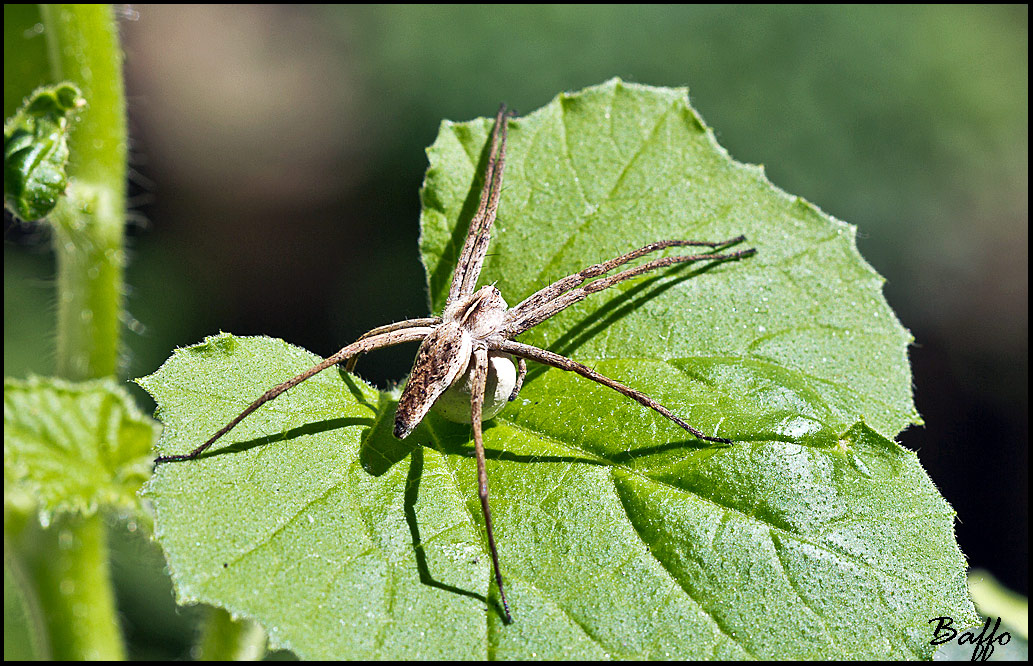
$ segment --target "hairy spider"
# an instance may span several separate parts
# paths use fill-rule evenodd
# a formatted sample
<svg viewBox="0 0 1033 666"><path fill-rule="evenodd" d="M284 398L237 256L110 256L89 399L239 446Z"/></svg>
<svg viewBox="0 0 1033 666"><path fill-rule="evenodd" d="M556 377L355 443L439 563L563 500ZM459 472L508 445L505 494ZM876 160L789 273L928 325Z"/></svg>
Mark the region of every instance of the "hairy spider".
<svg viewBox="0 0 1033 666"><path fill-rule="evenodd" d="M658 241L563 278L533 294L511 309L494 285L474 289L482 269L500 199L509 115L504 104L498 111L493 128L483 190L456 267L442 315L408 320L375 328L311 368L265 392L204 443L189 453L157 457L156 463L194 459L260 406L331 366L347 361L346 370L352 371L360 354L406 342L422 341L411 372L396 409L394 435L405 439L435 405L449 419L472 423L477 468L478 488L492 561L506 622L511 622L492 526L481 421L492 418L507 402L517 397L526 373L526 359L573 372L615 390L668 418L701 440L729 444L729 439L706 435L645 394L598 373L590 367L550 351L518 342L512 339L588 296L622 281L665 266L692 261L737 259L755 254L754 248L722 254L710 253L659 258L608 276L610 271L640 257L668 247L701 246L716 249L742 242L744 235L720 242L677 240ZM495 387L485 405L490 364ZM516 356L518 370L512 365Z"/></svg>

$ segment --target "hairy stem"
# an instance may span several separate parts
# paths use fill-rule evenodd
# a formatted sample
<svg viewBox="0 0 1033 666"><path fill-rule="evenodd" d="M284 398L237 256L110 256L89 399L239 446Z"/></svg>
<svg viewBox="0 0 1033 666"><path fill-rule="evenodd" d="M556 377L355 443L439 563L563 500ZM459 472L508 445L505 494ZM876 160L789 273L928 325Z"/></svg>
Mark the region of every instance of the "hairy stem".
<svg viewBox="0 0 1033 666"><path fill-rule="evenodd" d="M69 515L59 518L38 536L34 576L39 586L39 594L51 640L52 658L56 660L120 660L125 658L123 643L118 624L114 597L108 566L109 557L107 527L99 514L88 517Z"/></svg>
<svg viewBox="0 0 1033 666"><path fill-rule="evenodd" d="M121 72L122 54L118 41L117 25L109 5L42 5L40 9L54 79L75 82L88 102L70 132L69 192L51 215L57 261L57 370L60 375L73 381L116 374L118 367L124 267L123 232L125 219L126 131L124 92Z"/></svg>
<svg viewBox="0 0 1033 666"><path fill-rule="evenodd" d="M40 9L53 80L74 82L88 102L70 131L69 187L51 216L57 265L57 374L76 381L117 374L123 294L126 163L126 127L121 53L115 17L109 5L42 5ZM65 515L41 536L50 547L38 561L36 578L48 621L54 658L74 660L124 659L124 647L118 621L109 569L107 526L101 516Z"/></svg>

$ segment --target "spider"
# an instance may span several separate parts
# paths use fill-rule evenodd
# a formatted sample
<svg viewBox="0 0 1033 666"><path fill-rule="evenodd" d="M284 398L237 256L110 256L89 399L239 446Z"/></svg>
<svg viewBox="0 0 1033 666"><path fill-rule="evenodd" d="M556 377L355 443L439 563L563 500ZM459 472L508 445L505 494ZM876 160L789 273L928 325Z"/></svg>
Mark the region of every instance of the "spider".
<svg viewBox="0 0 1033 666"><path fill-rule="evenodd" d="M744 241L744 235L720 242L681 240L657 241L560 279L536 292L511 309L493 284L476 289L499 204L510 114L503 104L496 115L478 210L473 217L452 279L444 310L440 316L412 319L375 328L308 370L266 391L209 439L189 453L157 457L156 463L195 459L260 406L329 367L343 363L350 372L361 354L403 343L421 341L411 373L398 401L393 434L404 440L434 406L448 419L472 423L477 470L478 490L493 567L506 623L513 621L504 590L492 524L481 422L494 416L519 393L527 371L526 359L571 372L613 389L668 418L700 440L730 445L731 440L706 434L684 421L651 397L601 374L586 365L544 349L517 342L514 338L592 294L623 281L660 268L684 262L740 259L755 254L755 248L726 253L706 253L659 258L608 276L611 271L641 257L669 247L705 247L718 250ZM495 387L488 396L489 370Z"/></svg>

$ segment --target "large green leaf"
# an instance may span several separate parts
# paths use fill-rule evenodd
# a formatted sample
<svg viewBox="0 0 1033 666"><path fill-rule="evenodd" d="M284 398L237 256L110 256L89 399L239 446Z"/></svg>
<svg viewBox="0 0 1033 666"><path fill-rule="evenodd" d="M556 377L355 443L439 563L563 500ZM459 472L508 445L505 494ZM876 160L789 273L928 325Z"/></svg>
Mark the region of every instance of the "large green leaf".
<svg viewBox="0 0 1033 666"><path fill-rule="evenodd" d="M725 239L744 232L759 254L744 261L669 269L594 296L526 334L522 340L564 353L651 395L702 429L735 439L730 447L703 445L669 422L618 394L563 371L533 369L520 397L485 427L495 527L514 623L501 623L477 496L469 428L432 415L404 442L390 436L395 399L340 371L328 370L258 410L209 453L194 461L159 466L147 489L157 512L156 528L182 601L207 601L262 622L274 642L309 658L929 657L927 619L946 613L969 618L962 558L953 539L953 515L914 457L889 439L915 419L905 347L910 339L881 296L881 279L856 253L853 228L774 188L758 169L731 161L687 102L685 91L631 86L616 80L557 100L512 124L501 208L482 284L495 281L511 304L562 275L654 240L669 238ZM176 353L142 384L158 400L163 454L189 451L266 389L314 363L315 356L281 341L223 334ZM445 125L429 154L421 240L433 307L438 310L479 192L490 119Z"/></svg>

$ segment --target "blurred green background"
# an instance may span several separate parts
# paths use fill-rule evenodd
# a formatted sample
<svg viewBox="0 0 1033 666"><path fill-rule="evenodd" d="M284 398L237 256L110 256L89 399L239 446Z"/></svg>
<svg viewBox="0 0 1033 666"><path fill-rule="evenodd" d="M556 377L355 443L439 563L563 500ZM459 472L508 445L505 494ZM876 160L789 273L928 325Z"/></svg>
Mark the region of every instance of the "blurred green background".
<svg viewBox="0 0 1033 666"><path fill-rule="evenodd" d="M122 11L133 172L126 377L150 374L173 350L219 331L277 336L326 356L377 324L427 314L423 272L417 256L419 188L439 122L491 115L501 101L528 113L563 92L617 77L640 83L688 87L692 102L739 161L764 164L773 183L860 227L860 251L887 280L886 297L917 340L912 350L917 404L927 423L902 434L959 515L958 538L972 564L991 570L1008 588L1028 592L1028 7L576 7L458 7L138 6ZM4 249L4 363L7 376L51 372L54 269L45 228L7 220ZM118 555L122 604L136 656L185 656L191 613L174 610L154 547L129 539ZM380 386L401 379L410 368L412 349L383 351L361 371ZM5 43L5 49L40 48L43 37L27 29L22 43ZM5 117L21 101L5 99Z"/></svg>

